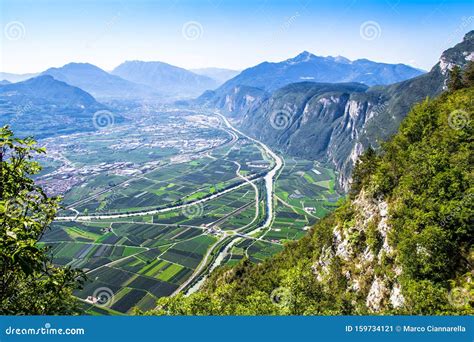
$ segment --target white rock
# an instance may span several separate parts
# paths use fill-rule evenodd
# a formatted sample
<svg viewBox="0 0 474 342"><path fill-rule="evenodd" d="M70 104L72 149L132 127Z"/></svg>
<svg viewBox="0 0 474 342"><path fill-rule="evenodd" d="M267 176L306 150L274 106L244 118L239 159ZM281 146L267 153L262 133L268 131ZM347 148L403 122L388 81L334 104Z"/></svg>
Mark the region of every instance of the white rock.
<svg viewBox="0 0 474 342"><path fill-rule="evenodd" d="M400 284L396 283L393 287L390 296L390 301L391 305L395 308L399 308L403 306L404 302L404 296L402 295L401 288Z"/></svg>
<svg viewBox="0 0 474 342"><path fill-rule="evenodd" d="M384 298L387 291L387 289L382 279L378 279L377 275L372 283L370 290L366 300L366 306L370 309L376 312L380 310L382 306L382 302Z"/></svg>

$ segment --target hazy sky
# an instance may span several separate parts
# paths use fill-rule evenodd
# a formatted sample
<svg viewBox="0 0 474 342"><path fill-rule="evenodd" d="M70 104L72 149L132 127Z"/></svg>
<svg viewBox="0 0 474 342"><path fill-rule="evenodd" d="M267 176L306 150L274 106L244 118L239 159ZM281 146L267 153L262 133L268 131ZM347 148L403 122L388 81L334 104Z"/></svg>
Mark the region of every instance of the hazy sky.
<svg viewBox="0 0 474 342"><path fill-rule="evenodd" d="M59 1L31 0L0 0L0 23L1 31L0 71L18 73L37 72L53 66L60 66L70 62L89 62L109 71L125 60L156 60L187 68L208 67L220 67L241 69L266 61L280 61L294 56L304 50L320 55L341 55L350 59L365 58L381 62L404 63L429 70L436 62L441 52L461 40L464 34L474 28L474 0L451 1L355 0L343 1L289 0L165 0L161 1L63 0Z"/></svg>

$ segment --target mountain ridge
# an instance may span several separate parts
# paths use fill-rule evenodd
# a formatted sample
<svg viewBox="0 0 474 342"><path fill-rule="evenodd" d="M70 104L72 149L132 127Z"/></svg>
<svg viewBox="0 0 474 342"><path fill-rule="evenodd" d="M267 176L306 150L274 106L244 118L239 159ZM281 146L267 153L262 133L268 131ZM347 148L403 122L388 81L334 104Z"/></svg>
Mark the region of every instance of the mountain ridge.
<svg viewBox="0 0 474 342"><path fill-rule="evenodd" d="M388 84L417 76L423 73L419 70L403 64L392 64L375 62L365 59L361 59L353 61L341 56L334 57L330 56L327 57L317 56L307 51L304 51L296 56L280 62L264 62L244 70L238 75L225 83L220 88L216 89L216 93L221 95L227 92L235 86L249 86L263 89L267 91L272 91L288 84L297 82L306 79L318 82L340 83L345 82L357 82L366 84L370 86L378 84Z"/></svg>
<svg viewBox="0 0 474 342"><path fill-rule="evenodd" d="M78 87L88 92L96 97L105 99L110 98L136 98L158 96L156 92L144 85L134 83L109 73L102 69L90 63L82 63L72 62L59 67L50 68L42 72L41 75L48 75L52 76L56 79Z"/></svg>
<svg viewBox="0 0 474 342"><path fill-rule="evenodd" d="M209 77L197 74L191 71L164 62L154 61L141 61L136 60L132 61L126 61L115 68L111 73L133 82L144 84L153 88L160 92L169 96L179 96L192 97L202 93L205 90L216 87L218 83L213 79Z"/></svg>

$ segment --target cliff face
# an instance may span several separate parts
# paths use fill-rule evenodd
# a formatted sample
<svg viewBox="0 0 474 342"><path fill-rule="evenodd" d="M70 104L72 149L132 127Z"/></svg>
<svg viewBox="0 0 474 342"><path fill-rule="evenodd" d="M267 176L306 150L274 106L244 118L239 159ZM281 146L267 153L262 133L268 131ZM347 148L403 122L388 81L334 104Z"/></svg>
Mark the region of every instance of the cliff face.
<svg viewBox="0 0 474 342"><path fill-rule="evenodd" d="M368 146L378 147L380 142L386 140L396 132L401 122L413 105L427 97L434 97L445 89L449 70L455 65L463 67L474 58L474 32L466 34L463 41L454 47L445 51L430 72L412 79L388 86L379 86L368 88L360 84L326 84L307 82L291 84L276 91L270 95L265 91L249 87L236 87L225 96L216 98L209 93L201 98L201 102L206 102L221 110L227 115L237 121L243 131L261 140L282 152L301 157L326 161L334 166L339 173L339 187L347 192L350 181L350 173L357 158Z"/></svg>
<svg viewBox="0 0 474 342"><path fill-rule="evenodd" d="M402 308L405 300L401 290L401 286L397 279L402 273L402 267L395 262L387 264L387 260L396 260L396 246L390 241L389 236L392 232L392 228L389 222L389 204L381 198L375 199L362 191L352 203L351 208L353 219L348 222L336 224L332 231L332 242L323 247L323 251L318 259L312 266L312 271L319 282L329 287L334 276L331 272L333 263L337 262L341 273L347 281L347 291L352 293L364 303L369 311L374 312ZM383 274L379 271L384 268Z"/></svg>

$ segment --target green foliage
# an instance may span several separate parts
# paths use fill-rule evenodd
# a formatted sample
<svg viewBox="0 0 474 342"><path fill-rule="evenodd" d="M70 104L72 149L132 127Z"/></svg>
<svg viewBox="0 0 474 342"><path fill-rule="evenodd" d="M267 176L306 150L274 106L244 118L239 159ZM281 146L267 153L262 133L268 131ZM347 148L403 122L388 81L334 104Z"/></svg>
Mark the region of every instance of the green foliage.
<svg viewBox="0 0 474 342"><path fill-rule="evenodd" d="M440 285L428 280L417 281L409 280L403 283L404 292L406 297L405 310L411 314L416 315L430 315L446 313L450 313L448 299L446 290Z"/></svg>
<svg viewBox="0 0 474 342"><path fill-rule="evenodd" d="M474 61L471 61L465 68L464 72L463 73L463 83L465 87L473 87L474 85Z"/></svg>
<svg viewBox="0 0 474 342"><path fill-rule="evenodd" d="M449 73L448 89L452 92L460 89L463 88L462 71L460 67L456 65L455 65Z"/></svg>
<svg viewBox="0 0 474 342"><path fill-rule="evenodd" d="M45 153L44 149L36 147L36 142L29 138L22 140L13 137L13 133L6 126L0 129L0 196L0 314L66 314L73 313L75 309L75 301L72 295L72 290L79 284L82 273L68 268L62 268L53 266L45 248L39 246L38 243L45 230L54 218L59 205L59 199L54 197L48 197L43 191L30 177L40 171L40 165L32 159L35 154Z"/></svg>
<svg viewBox="0 0 474 342"><path fill-rule="evenodd" d="M350 196L352 199L356 197L362 188L363 184L367 183L367 182L377 166L377 156L373 148L369 147L360 157L356 163L352 175L352 185L350 191Z"/></svg>
<svg viewBox="0 0 474 342"><path fill-rule="evenodd" d="M463 70L459 66L455 65L449 72L448 90L451 92L464 88L468 88L474 86L474 61L470 61Z"/></svg>
<svg viewBox="0 0 474 342"><path fill-rule="evenodd" d="M382 247L383 241L382 237L380 233L377 229L377 227L373 219L368 224L366 230L366 240L367 244L371 249L371 250L374 254L378 253L381 247Z"/></svg>

